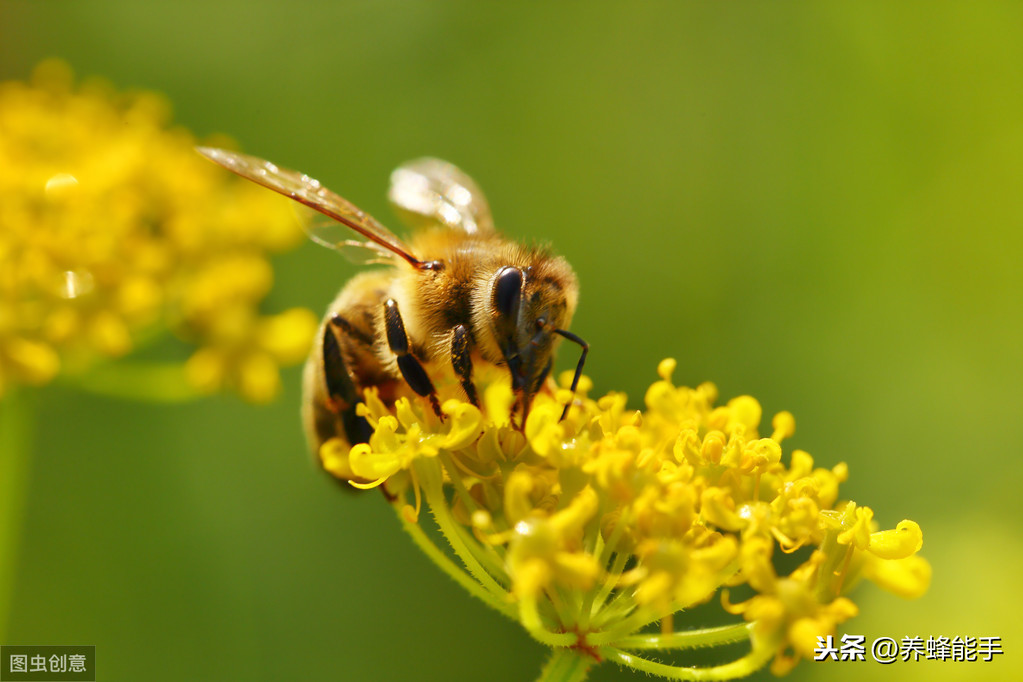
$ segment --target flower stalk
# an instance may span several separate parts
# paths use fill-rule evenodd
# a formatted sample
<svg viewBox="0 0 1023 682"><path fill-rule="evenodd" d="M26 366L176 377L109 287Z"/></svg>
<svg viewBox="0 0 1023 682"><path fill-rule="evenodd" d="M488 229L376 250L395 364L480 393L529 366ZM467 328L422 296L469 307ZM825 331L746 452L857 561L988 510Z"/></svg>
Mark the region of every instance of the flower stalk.
<svg viewBox="0 0 1023 682"><path fill-rule="evenodd" d="M31 389L18 388L7 392L0 401L0 642L7 641L10 609L19 556L18 552L31 465L32 441L34 437L36 397Z"/></svg>
<svg viewBox="0 0 1023 682"><path fill-rule="evenodd" d="M572 649L564 648L555 648L542 670L536 682L581 682L585 680L593 661L586 656Z"/></svg>

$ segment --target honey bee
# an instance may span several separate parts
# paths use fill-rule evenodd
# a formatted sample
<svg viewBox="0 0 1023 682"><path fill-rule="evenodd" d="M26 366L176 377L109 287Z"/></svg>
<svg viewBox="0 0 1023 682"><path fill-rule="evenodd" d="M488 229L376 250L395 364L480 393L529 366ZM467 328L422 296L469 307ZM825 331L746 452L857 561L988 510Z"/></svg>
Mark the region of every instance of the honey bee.
<svg viewBox="0 0 1023 682"><path fill-rule="evenodd" d="M543 248L523 246L503 237L495 230L489 205L476 183L456 166L430 157L409 162L392 172L388 197L398 214L417 230L408 245L368 214L308 176L244 154L211 148L198 148L202 155L240 176L304 204L332 220L309 229L312 240L365 262L390 265L390 269L365 271L348 281L328 308L304 372L303 418L309 444L317 454L326 440L340 437L350 444L367 441L370 427L355 411L366 387L376 387L384 404L392 404L407 388L430 401L433 411L443 420L436 388L423 364L447 360L468 401L477 406L480 399L473 381L473 366L478 360L508 369L521 431L533 399L551 370L556 342L562 337L582 347L570 390L575 393L589 347L582 339L567 330L578 303L578 281L568 262ZM352 230L364 239L352 239Z"/></svg>

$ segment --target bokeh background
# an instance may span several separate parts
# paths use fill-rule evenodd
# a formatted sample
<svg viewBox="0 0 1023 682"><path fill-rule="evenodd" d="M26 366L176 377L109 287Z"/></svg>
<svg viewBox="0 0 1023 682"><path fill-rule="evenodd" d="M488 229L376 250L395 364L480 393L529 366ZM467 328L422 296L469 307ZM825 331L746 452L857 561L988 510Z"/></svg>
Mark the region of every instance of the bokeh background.
<svg viewBox="0 0 1023 682"><path fill-rule="evenodd" d="M717 382L724 398L750 393L771 413L788 408L798 418L795 445L827 465L847 460L853 474L843 493L874 508L883 527L911 517L922 525L935 580L925 599L907 603L865 584L856 596L864 612L844 630L869 636L1001 636L1006 653L993 663L801 664L792 679L1009 679L1020 670L1021 458L1023 311L1023 6L1015 3L746 3L194 2L0 1L0 80L24 79L44 57L64 57L79 75L103 75L117 87L163 91L174 104L177 122L203 136L227 132L250 152L310 173L393 225L384 197L389 170L405 159L428 154L453 160L478 178L505 233L527 240L549 240L574 264L583 286L574 328L593 348L587 368L599 391L626 390L637 408L662 356L677 357L679 383ZM311 466L298 425L299 375L291 370L281 400L261 409L227 396L176 407L136 405L49 387L43 394L9 643L95 644L102 680L519 680L535 678L546 652L519 628L474 602L416 551L377 495L346 495ZM320 310L356 267L311 243L278 260L272 310L300 305ZM612 666L598 669L592 680L628 677Z"/></svg>

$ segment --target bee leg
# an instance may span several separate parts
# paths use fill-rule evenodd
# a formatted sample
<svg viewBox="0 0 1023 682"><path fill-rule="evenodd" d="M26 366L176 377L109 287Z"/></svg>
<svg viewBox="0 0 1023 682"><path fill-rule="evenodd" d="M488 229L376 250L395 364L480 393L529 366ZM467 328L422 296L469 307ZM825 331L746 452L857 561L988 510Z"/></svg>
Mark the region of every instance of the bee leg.
<svg viewBox="0 0 1023 682"><path fill-rule="evenodd" d="M465 325L460 324L454 328L452 338L452 365L469 400L472 405L479 407L479 400L475 386L472 381L472 364L470 354L470 335Z"/></svg>
<svg viewBox="0 0 1023 682"><path fill-rule="evenodd" d="M335 405L350 404L354 403L356 399L356 391L342 356L339 342L332 328L344 333L345 322L335 313L328 324L323 327L322 350L322 357L325 385L328 397Z"/></svg>
<svg viewBox="0 0 1023 682"><path fill-rule="evenodd" d="M329 404L332 410L339 414L349 443L353 444L367 442L372 430L367 420L357 414L356 410L359 399L357 391L344 360L336 334L340 333L346 336L358 338L358 334L345 319L335 313L324 327L322 343L322 356L325 385Z"/></svg>
<svg viewBox="0 0 1023 682"><path fill-rule="evenodd" d="M385 320L386 332L389 348L396 355L398 367L405 380L415 393L424 397L428 397L436 415L443 421L443 416L434 386L419 360L410 352L408 340L404 325L397 303L394 299L386 299L385 304Z"/></svg>

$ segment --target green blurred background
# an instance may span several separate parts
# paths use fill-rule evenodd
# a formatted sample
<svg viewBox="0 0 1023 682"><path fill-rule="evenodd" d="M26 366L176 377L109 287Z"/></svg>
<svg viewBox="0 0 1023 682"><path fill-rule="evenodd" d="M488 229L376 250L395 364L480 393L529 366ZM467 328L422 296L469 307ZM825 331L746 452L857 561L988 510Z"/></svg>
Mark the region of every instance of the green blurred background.
<svg viewBox="0 0 1023 682"><path fill-rule="evenodd" d="M864 612L844 630L873 636L1002 636L1006 653L994 663L801 664L792 679L1009 679L1020 672L1020 578L1023 297L1023 7L1019 3L657 4L406 2L0 2L0 79L22 79L45 56L66 58L79 75L103 75L119 87L161 90L173 101L177 121L200 135L228 132L250 152L310 173L393 225L384 197L389 170L405 159L428 153L455 161L479 180L505 233L550 242L574 264L583 286L574 328L593 348L587 368L599 391L625 389L637 407L661 357L675 356L679 383L717 382L724 398L749 392L771 413L791 409L799 427L790 445L808 450L825 466L847 460L853 475L843 494L873 507L886 528L907 517L921 523L935 578L928 597L909 603L865 585L855 595ZM345 495L311 465L298 426L299 375L292 369L279 402L259 409L225 397L176 408L129 404L51 388L43 394L9 643L96 645L101 680L521 680L534 678L546 653L519 628L470 599L417 552L377 495ZM279 260L270 310L303 305L320 311L355 267L311 243ZM596 681L628 676L609 665L592 675Z"/></svg>

